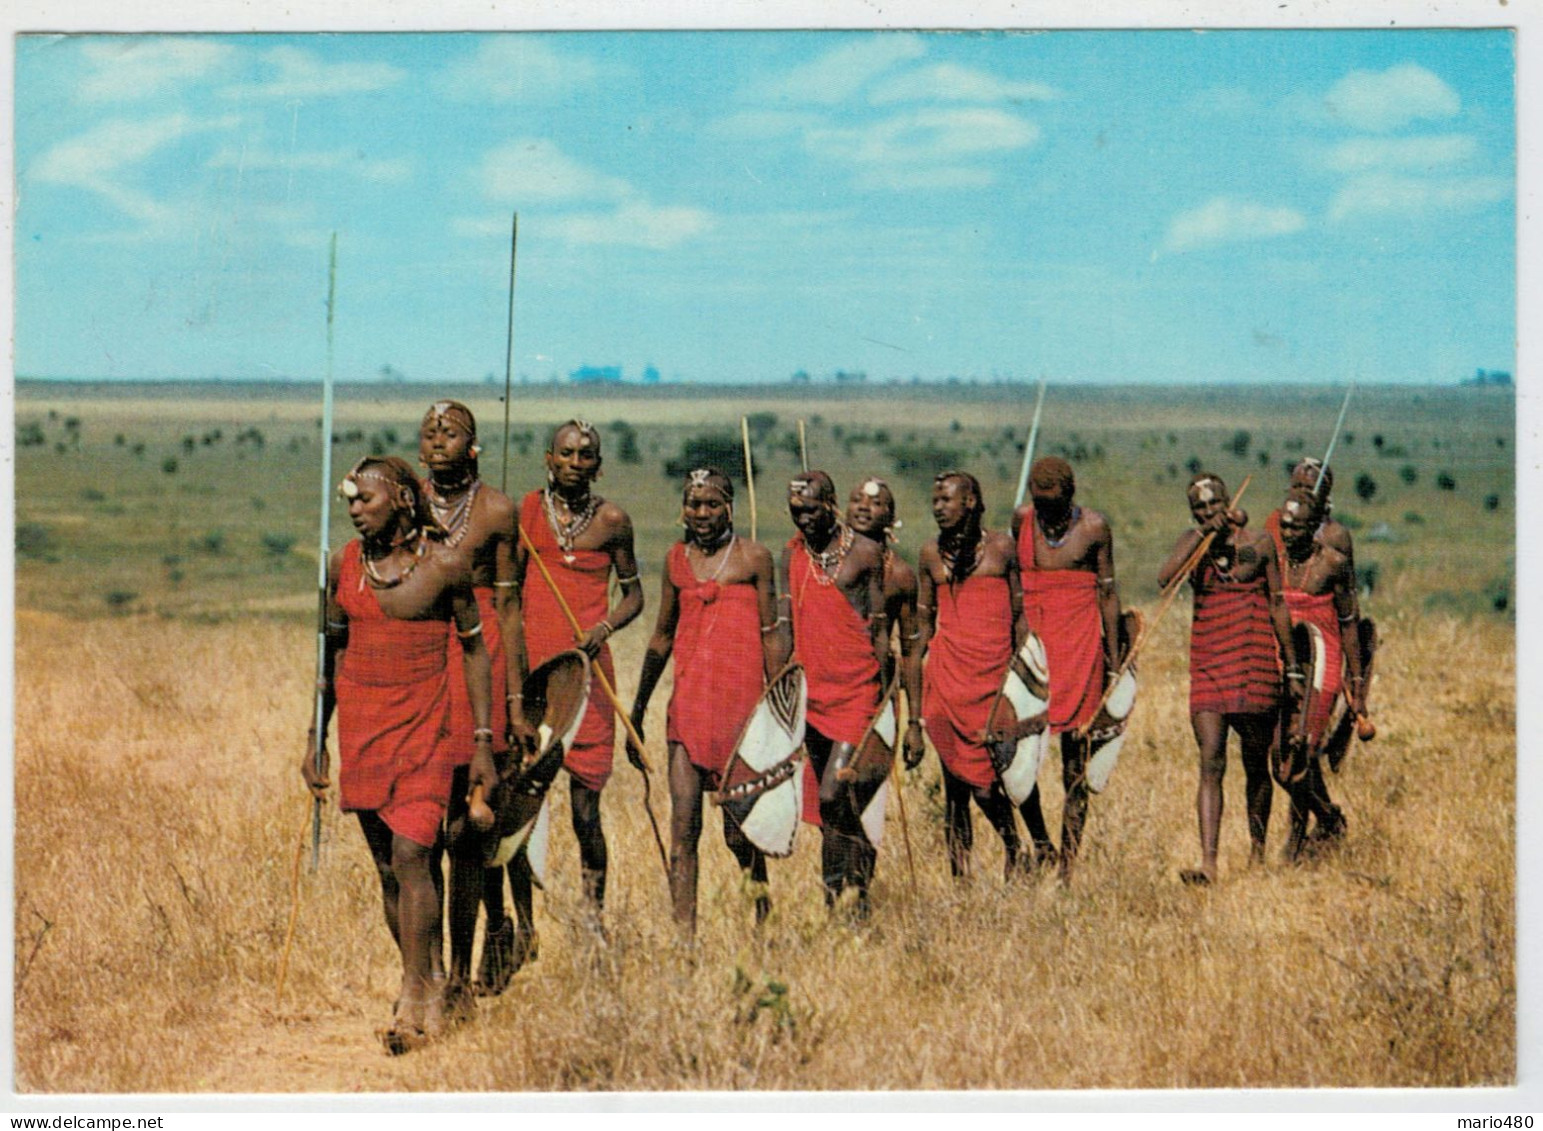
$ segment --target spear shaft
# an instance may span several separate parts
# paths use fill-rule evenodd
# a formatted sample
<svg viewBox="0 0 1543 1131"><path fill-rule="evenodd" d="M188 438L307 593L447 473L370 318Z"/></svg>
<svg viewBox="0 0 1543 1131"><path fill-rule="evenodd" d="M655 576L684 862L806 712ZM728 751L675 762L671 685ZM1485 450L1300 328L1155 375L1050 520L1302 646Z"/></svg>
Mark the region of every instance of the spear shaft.
<svg viewBox="0 0 1543 1131"><path fill-rule="evenodd" d="M337 249L337 236L334 230L330 242L326 315L326 359L323 388L321 499L318 558L318 601L315 709L313 719L315 736L314 769L319 779L322 771L325 746L325 699L327 606L333 415L334 322ZM321 798L313 798L311 871L319 869Z"/></svg>
<svg viewBox="0 0 1543 1131"><path fill-rule="evenodd" d="M1014 510L1021 505L1027 492L1029 476L1037 439L1047 382L1040 380L1034 413L1022 463L1013 505Z"/></svg>
<svg viewBox="0 0 1543 1131"><path fill-rule="evenodd" d="M1339 438L1355 386L1353 381L1346 393L1331 439L1320 467L1318 476L1314 488L1314 494L1321 497L1325 478L1333 452Z"/></svg>
<svg viewBox="0 0 1543 1131"><path fill-rule="evenodd" d="M518 215L516 210L512 220L508 300L508 315L506 345L506 377L504 399L504 419L503 458L500 489L503 494L508 494L508 463L510 423L510 408L512 377L515 281L518 224Z"/></svg>
<svg viewBox="0 0 1543 1131"><path fill-rule="evenodd" d="M750 508L751 530L751 541L757 540L757 513L752 453L747 418L742 415L741 422L742 441L744 452L745 473L748 487Z"/></svg>

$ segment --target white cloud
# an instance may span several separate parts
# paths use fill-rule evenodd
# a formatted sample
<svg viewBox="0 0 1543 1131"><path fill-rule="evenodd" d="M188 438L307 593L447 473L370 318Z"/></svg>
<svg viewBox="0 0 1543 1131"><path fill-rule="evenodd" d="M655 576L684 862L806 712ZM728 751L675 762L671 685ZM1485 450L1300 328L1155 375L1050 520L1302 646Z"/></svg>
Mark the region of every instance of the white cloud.
<svg viewBox="0 0 1543 1131"><path fill-rule="evenodd" d="M602 68L592 59L576 54L559 54L542 36L531 34L510 34L482 40L474 51L454 61L442 77L441 87L452 98L485 102L504 102L519 99L529 101L548 101L593 87L601 77Z"/></svg>
<svg viewBox="0 0 1543 1131"><path fill-rule="evenodd" d="M861 38L834 48L815 60L794 68L778 78L760 85L751 92L752 96L763 99L832 105L850 99L868 82L899 64L923 55L926 48L917 36L908 34L882 33Z"/></svg>
<svg viewBox="0 0 1543 1131"><path fill-rule="evenodd" d="M1397 129L1417 120L1452 118L1458 114L1461 104L1458 94L1438 76L1418 64L1404 63L1380 72L1354 71L1337 82L1323 98L1323 108L1332 120L1359 130L1385 132Z"/></svg>
<svg viewBox="0 0 1543 1131"><path fill-rule="evenodd" d="M1371 174L1350 179L1330 203L1329 218L1334 221L1385 215L1420 217L1435 213L1474 210L1505 200L1512 192L1512 182L1507 178L1494 176L1425 178L1385 174Z"/></svg>
<svg viewBox="0 0 1543 1131"><path fill-rule="evenodd" d="M916 69L882 80L869 95L869 102L879 105L905 101L994 103L999 102L1047 101L1059 97L1059 92L1046 84L1032 81L1010 81L980 70L944 63Z"/></svg>
<svg viewBox="0 0 1543 1131"><path fill-rule="evenodd" d="M1256 113L1260 108L1259 100L1246 88L1226 86L1218 86L1200 90L1186 100L1185 106L1187 111L1193 114L1210 117L1239 117Z"/></svg>
<svg viewBox="0 0 1543 1131"><path fill-rule="evenodd" d="M235 51L228 45L205 39L177 37L122 36L88 40L82 47L82 54L94 69L76 86L77 97L86 102L129 101L151 97L176 84L201 78L221 68L233 58Z"/></svg>
<svg viewBox="0 0 1543 1131"><path fill-rule="evenodd" d="M136 167L168 147L198 133L232 128L239 122L235 115L203 120L181 113L150 119L107 119L81 135L58 143L43 153L25 172L26 178L47 183L68 185L96 193L124 213L140 222L145 228L130 238L137 238L174 227L186 217L184 210L130 183Z"/></svg>
<svg viewBox="0 0 1543 1131"><path fill-rule="evenodd" d="M823 120L809 113L778 110L765 110L736 113L710 123L705 130L709 136L734 141L767 141L802 134L821 125Z"/></svg>
<svg viewBox="0 0 1543 1131"><path fill-rule="evenodd" d="M271 171L290 172L341 171L373 182L398 183L411 179L413 163L406 158L370 159L353 150L282 152L232 145L227 145L216 151L207 163L207 168L234 169L247 172Z"/></svg>
<svg viewBox="0 0 1543 1131"><path fill-rule="evenodd" d="M997 108L923 109L899 115L869 127L828 127L809 131L805 141L815 156L857 167L860 182L869 186L960 187L992 184L996 172L982 161L1036 144L1041 134L1034 123Z"/></svg>
<svg viewBox="0 0 1543 1131"><path fill-rule="evenodd" d="M613 201L632 195L632 189L627 182L592 169L562 153L554 142L546 139L526 138L504 143L485 154L478 174L485 195L492 199L517 203L560 202L590 200Z"/></svg>
<svg viewBox="0 0 1543 1131"><path fill-rule="evenodd" d="M622 205L613 212L560 215L549 217L544 224L545 229L558 238L573 244L628 246L656 250L668 250L709 230L714 224L713 216L703 211L687 207L661 207L634 200Z"/></svg>
<svg viewBox="0 0 1543 1131"><path fill-rule="evenodd" d="M1300 231L1306 224L1302 213L1288 207L1272 207L1226 197L1216 197L1197 208L1177 215L1170 221L1163 245L1163 251L1181 252L1212 245L1284 236Z"/></svg>
<svg viewBox="0 0 1543 1131"><path fill-rule="evenodd" d="M1473 158L1478 152L1477 141L1469 135L1449 134L1420 137L1394 138L1351 138L1336 144L1323 155L1322 164L1333 172L1355 174L1376 171L1407 171L1428 170L1460 164Z"/></svg>
<svg viewBox="0 0 1543 1131"><path fill-rule="evenodd" d="M386 63L364 62L327 63L313 53L291 46L280 46L265 51L260 58L275 71L272 77L255 83L234 84L220 89L219 96L229 99L308 99L381 90L402 80L406 75L401 69Z"/></svg>

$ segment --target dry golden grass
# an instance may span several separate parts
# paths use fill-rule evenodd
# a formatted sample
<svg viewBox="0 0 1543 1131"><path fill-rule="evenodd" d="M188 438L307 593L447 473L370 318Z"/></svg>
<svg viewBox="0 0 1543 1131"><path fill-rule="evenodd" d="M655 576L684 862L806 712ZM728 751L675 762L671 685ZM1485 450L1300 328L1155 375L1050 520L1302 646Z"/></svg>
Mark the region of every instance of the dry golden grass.
<svg viewBox="0 0 1543 1131"><path fill-rule="evenodd" d="M805 829L792 859L772 862L773 917L758 936L712 813L703 840L700 938L693 949L677 942L635 772L621 762L603 803L613 857L608 947L597 947L577 926L577 859L560 788L552 890L537 900L542 956L467 1026L436 1047L397 1060L382 1056L370 1033L387 1015L398 971L368 857L354 822L328 810L321 872L303 875L300 925L283 1002L274 985L289 907L289 866L309 810L296 773L309 693L313 641L304 623L252 618L208 626L143 616L85 620L21 610L16 653L15 1084L23 1092L476 1091L627 1089L1410 1087L1504 1085L1516 1080L1514 663L1510 624L1379 610L1386 642L1375 699L1382 733L1330 783L1350 816L1350 840L1337 854L1297 869L1274 863L1286 816L1279 792L1268 867L1247 870L1239 767L1229 770L1220 885L1196 892L1175 877L1195 857L1193 745L1186 722L1182 606L1150 645L1141 700L1120 770L1092 808L1084 862L1070 890L1036 878L1004 885L994 835L978 820L974 877L955 884L944 867L933 761L905 791L917 876L908 879L897 812L881 850L872 927L856 931L828 919L817 888L817 836ZM646 631L638 625L617 639L623 695L629 700ZM1060 811L1055 758L1041 771L1050 813ZM668 819L662 777L654 779L660 820Z"/></svg>

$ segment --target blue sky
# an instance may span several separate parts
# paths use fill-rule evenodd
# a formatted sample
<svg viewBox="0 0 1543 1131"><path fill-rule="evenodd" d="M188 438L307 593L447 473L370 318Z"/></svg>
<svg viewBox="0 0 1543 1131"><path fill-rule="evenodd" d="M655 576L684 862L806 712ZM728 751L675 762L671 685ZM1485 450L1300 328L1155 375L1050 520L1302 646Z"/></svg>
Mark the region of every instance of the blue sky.
<svg viewBox="0 0 1543 1131"><path fill-rule="evenodd" d="M339 233L336 373L341 380L374 380L385 365L417 382L503 379L510 211L520 213L515 373L538 382L586 365L619 365L633 381L652 363L671 381L756 381L861 369L873 380L958 377L1127 382L1305 381L1444 382L1516 363L1514 41L1508 31L1211 31L1031 33L698 32L20 37L16 42L16 372L24 377L318 377L323 367L327 240Z"/></svg>

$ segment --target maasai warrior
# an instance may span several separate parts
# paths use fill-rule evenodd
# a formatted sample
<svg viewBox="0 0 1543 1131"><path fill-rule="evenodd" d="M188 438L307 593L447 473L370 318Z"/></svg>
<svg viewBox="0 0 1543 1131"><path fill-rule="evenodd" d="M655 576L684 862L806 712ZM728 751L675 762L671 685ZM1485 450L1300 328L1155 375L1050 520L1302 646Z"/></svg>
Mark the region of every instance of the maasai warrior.
<svg viewBox="0 0 1543 1131"><path fill-rule="evenodd" d="M1280 562L1285 600L1293 623L1308 623L1317 627L1324 643L1324 668L1306 719L1308 755L1307 774L1290 788L1292 824L1283 859L1296 861L1305 843L1309 812L1317 817L1316 838L1333 841L1344 836L1346 825L1341 809L1330 801L1322 769L1322 750L1335 701L1344 687L1343 668L1348 667L1350 678L1347 699L1352 712L1365 713L1361 650L1342 646L1344 629L1355 627L1357 618L1354 571L1349 558L1317 536L1322 524L1322 500L1309 488L1293 487L1278 512Z"/></svg>
<svg viewBox="0 0 1543 1131"><path fill-rule="evenodd" d="M888 484L882 479L870 476L851 492L846 512L846 525L859 536L877 543L884 557L883 605L891 635L898 634L901 664L912 654L916 641L917 574L895 548L896 533L903 525L896 517L894 497ZM893 647L887 647L883 677L886 685L894 678L896 661Z"/></svg>
<svg viewBox="0 0 1543 1131"><path fill-rule="evenodd" d="M1252 864L1262 862L1273 788L1268 762L1281 700L1281 657L1289 681L1299 688L1303 677L1296 662L1273 544L1266 535L1243 529L1241 513L1230 509L1230 497L1220 477L1202 471L1188 484L1188 504L1197 528L1182 534L1158 575L1159 587L1166 587L1207 535L1215 535L1206 553L1188 577L1194 596L1190 659L1190 719L1199 750L1199 777L1196 801L1202 859L1200 867L1180 872L1185 883L1208 884L1216 879L1228 728L1239 733L1245 779Z"/></svg>
<svg viewBox="0 0 1543 1131"><path fill-rule="evenodd" d="M868 913L868 889L877 856L863 829L860 815L878 785L848 787L837 774L851 761L880 705L882 668L887 656L887 617L883 609L883 555L877 543L858 536L838 518L834 485L824 471L809 471L790 481L789 512L799 531L785 546L779 566L779 602L786 602L794 652L805 670L808 699L805 747L817 778L822 837L822 879L828 905L833 905L845 888L855 888L858 916Z"/></svg>
<svg viewBox="0 0 1543 1131"><path fill-rule="evenodd" d="M1332 467L1325 468L1319 459L1308 457L1300 460L1291 468L1288 489L1305 489L1317 493L1321 517L1314 538L1342 554L1350 561L1353 574L1353 539L1350 530L1332 517L1331 497L1334 479ZM1280 510L1276 509L1265 519L1265 528L1280 545ZM1321 489L1319 485L1320 470L1322 477Z"/></svg>
<svg viewBox="0 0 1543 1131"><path fill-rule="evenodd" d="M1064 795L1059 866L1061 879L1068 882L1080 847L1088 800L1086 770L1090 741L1076 733L1094 717L1107 680L1116 671L1120 604L1116 587L1112 533L1105 515L1074 504L1075 476L1066 460L1052 456L1036 460L1029 475L1030 503L1016 509L1012 521L1028 628L1043 642L1050 684L1049 723L1051 735L1059 734ZM1058 857L1046 827L1037 786L1020 808L1034 843L1036 865Z"/></svg>
<svg viewBox="0 0 1543 1131"><path fill-rule="evenodd" d="M1019 842L1012 804L1004 792L986 745L991 713L1003 685L1009 663L1026 634L1015 544L1008 534L983 529L984 502L977 480L964 472L949 471L934 480L931 507L940 535L923 546L919 558L918 623L919 641L907 670L908 699L921 705L924 719L912 718L903 744L908 768L918 765L923 757L922 724L939 755L945 789L945 835L951 872L957 877L967 874L973 835L970 801L972 796L1004 842L1006 873L1016 866Z"/></svg>
<svg viewBox="0 0 1543 1131"><path fill-rule="evenodd" d="M430 472L422 487L432 516L445 533L445 544L467 556L493 670L494 698L492 708L495 763L507 758L511 735L508 701L518 697L520 686L510 680L503 640L518 611L511 597L514 584L514 506L511 500L479 479L477 424L471 409L458 401L442 400L430 405L419 426L419 462ZM476 837L464 835L452 845L449 892L450 980L447 999L455 1008L468 986L479 902L486 904L487 914L482 961L475 989L479 993L499 993L536 945L533 923L521 922L518 931L504 912L502 869L484 869ZM452 678L452 734L468 739L473 726L464 681ZM465 820L465 767L459 767L446 823L449 828ZM459 655L458 642L452 638L452 670ZM437 882L441 875L437 860L433 871Z"/></svg>
<svg viewBox="0 0 1543 1131"><path fill-rule="evenodd" d="M576 642L572 627L550 585L529 560L524 537L516 548L516 598L522 613L508 640L509 658L521 687L526 673L560 651L580 646L616 686L608 639L642 612L644 600L635 559L632 522L624 510L590 490L602 467L601 436L592 424L572 419L554 430L546 457L548 486L525 495L517 519L584 632L582 642ZM614 707L596 686L564 765L570 776L571 817L580 850L583 888L597 921L603 905L608 856L601 820L600 793L611 774L615 731ZM530 899L528 867L522 854L514 859L522 882L512 887L521 922ZM614 570L620 594L617 606L608 609L608 583Z"/></svg>
<svg viewBox="0 0 1543 1131"><path fill-rule="evenodd" d="M631 719L641 737L648 703L673 652L676 657L674 685L667 716L670 794L672 803L670 881L675 920L689 935L695 932L699 842L703 819L703 791L718 789L741 730L757 704L767 678L781 669L787 658L786 643L777 632L773 560L764 544L739 537L733 528L733 483L716 468L701 468L688 474L682 495L684 537L667 551L657 623L642 663ZM757 924L769 913L766 860L724 810L723 831L728 848L761 894L756 899Z"/></svg>
<svg viewBox="0 0 1543 1131"><path fill-rule="evenodd" d="M334 551L329 563L322 735L310 732L301 772L312 793L322 798L328 786L324 726L337 706L340 758L340 808L355 812L380 876L386 919L402 958L402 982L393 1022L379 1034L389 1052L401 1053L440 1033L445 1026L444 976L433 944L440 906L429 862L451 794L456 766L469 763L469 785L491 789L496 782L490 721L491 667L465 557L430 539L435 526L411 466L398 457L366 458L357 463L341 484L351 520L361 537ZM452 629L458 638L472 726L465 734L451 731L451 675L447 660ZM318 742L322 751L322 767L315 766Z"/></svg>
<svg viewBox="0 0 1543 1131"><path fill-rule="evenodd" d="M916 573L895 548L896 532L903 525L896 516L893 494L887 483L876 477L868 477L850 493L846 514L847 526L859 536L878 543L884 555L883 599L889 634L898 634L901 671L916 646ZM818 786L811 763L805 761L804 821L816 826L820 824ZM896 677L896 651L887 640L882 681L888 687ZM917 700L908 711L912 726L920 728L921 706Z"/></svg>

